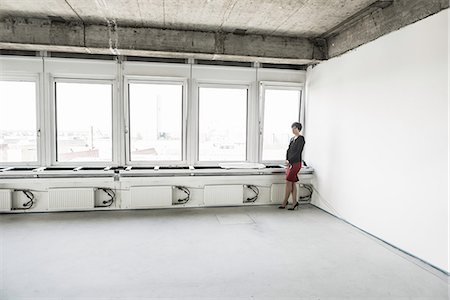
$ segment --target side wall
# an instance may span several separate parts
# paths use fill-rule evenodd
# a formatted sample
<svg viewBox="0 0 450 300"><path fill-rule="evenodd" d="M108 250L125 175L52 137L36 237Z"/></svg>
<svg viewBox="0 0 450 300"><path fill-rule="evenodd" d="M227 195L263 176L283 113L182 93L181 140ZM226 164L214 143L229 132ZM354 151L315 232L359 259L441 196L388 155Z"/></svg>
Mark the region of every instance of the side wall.
<svg viewBox="0 0 450 300"><path fill-rule="evenodd" d="M330 60L308 70L306 87L307 97L306 136L306 161L315 169L316 205L344 219L366 231L418 257L443 270L450 271L448 259L448 239L449 235L448 218L448 120L448 83L448 35L448 9L437 14L366 44L342 56Z"/></svg>

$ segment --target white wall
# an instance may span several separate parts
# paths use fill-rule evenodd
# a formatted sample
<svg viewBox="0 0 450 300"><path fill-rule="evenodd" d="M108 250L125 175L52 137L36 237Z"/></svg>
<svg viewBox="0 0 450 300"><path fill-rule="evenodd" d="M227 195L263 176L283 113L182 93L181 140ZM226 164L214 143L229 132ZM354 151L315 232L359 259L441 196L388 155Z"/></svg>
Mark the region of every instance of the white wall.
<svg viewBox="0 0 450 300"><path fill-rule="evenodd" d="M330 60L308 70L306 87L307 97L306 141L305 156L307 162L315 168L316 174L315 184L318 192L314 201L319 206L382 239L444 270L449 271L448 252L449 229L448 224L448 81L448 9L435 15L380 38L339 57Z"/></svg>

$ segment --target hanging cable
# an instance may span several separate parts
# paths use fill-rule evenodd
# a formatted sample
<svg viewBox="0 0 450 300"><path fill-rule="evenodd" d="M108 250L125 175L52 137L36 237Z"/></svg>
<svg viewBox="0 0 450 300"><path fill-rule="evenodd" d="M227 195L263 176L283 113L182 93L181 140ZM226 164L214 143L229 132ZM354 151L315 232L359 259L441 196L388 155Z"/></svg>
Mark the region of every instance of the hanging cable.
<svg viewBox="0 0 450 300"><path fill-rule="evenodd" d="M23 209L29 209L34 205L35 197L33 193L31 191L27 190L22 190L22 191L29 200L29 201L23 204Z"/></svg>
<svg viewBox="0 0 450 300"><path fill-rule="evenodd" d="M256 186L252 185L246 185L246 187L252 191L255 195L252 197L248 197L245 202L249 203L253 203L254 202L258 199L259 195L259 190Z"/></svg>
<svg viewBox="0 0 450 300"><path fill-rule="evenodd" d="M22 204L22 207L16 208L14 208L14 210L18 210L21 209L25 210L29 209L34 205L35 201L35 196L30 190L26 190L18 189L13 191L18 192L22 192L28 199L28 201L27 202Z"/></svg>
<svg viewBox="0 0 450 300"><path fill-rule="evenodd" d="M107 194L110 198L108 200L104 200L102 203L106 206L103 207L110 207L113 203L115 199L116 195L114 191L112 189L108 188L98 188Z"/></svg>
<svg viewBox="0 0 450 300"><path fill-rule="evenodd" d="M300 184L300 188L303 188L307 190L308 192L308 194L303 196L299 196L298 199L298 201L307 202L305 201L310 201L312 197L313 191L313 187L311 185L307 184Z"/></svg>
<svg viewBox="0 0 450 300"><path fill-rule="evenodd" d="M183 186L176 186L174 187L181 191L185 193L186 195L186 197L185 198L181 198L177 200L179 202L176 204L183 204L187 203L190 199L190 193L189 189Z"/></svg>

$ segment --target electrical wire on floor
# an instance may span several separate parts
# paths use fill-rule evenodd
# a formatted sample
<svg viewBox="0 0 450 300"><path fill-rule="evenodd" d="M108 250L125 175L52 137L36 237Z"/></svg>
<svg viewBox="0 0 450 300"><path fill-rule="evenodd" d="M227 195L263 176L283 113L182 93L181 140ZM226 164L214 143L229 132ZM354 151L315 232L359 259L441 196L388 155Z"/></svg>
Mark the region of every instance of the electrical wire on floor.
<svg viewBox="0 0 450 300"><path fill-rule="evenodd" d="M183 198L178 199L176 204L186 204L190 199L190 191L187 187L181 186L175 186L175 188L185 193L186 196Z"/></svg>
<svg viewBox="0 0 450 300"><path fill-rule="evenodd" d="M251 190L255 195L252 197L248 197L245 202L246 203L251 203L255 202L258 198L259 196L259 191L258 187L257 187L253 185L245 185L245 187Z"/></svg>
<svg viewBox="0 0 450 300"><path fill-rule="evenodd" d="M28 201L26 203L22 204L22 207L16 208L13 209L16 210L26 210L31 208L34 204L36 199L34 194L29 190L16 189L14 192L22 192L28 199Z"/></svg>
<svg viewBox="0 0 450 300"><path fill-rule="evenodd" d="M311 185L311 186L318 196L320 202L322 202L329 208L333 211L333 213L327 212L329 213L340 219L342 219L341 215L342 216L334 206L324 198L314 185Z"/></svg>
<svg viewBox="0 0 450 300"><path fill-rule="evenodd" d="M102 202L104 205L101 207L109 207L114 203L116 196L115 192L112 189L108 188L99 188L97 189L101 190L106 193L109 197L109 199Z"/></svg>

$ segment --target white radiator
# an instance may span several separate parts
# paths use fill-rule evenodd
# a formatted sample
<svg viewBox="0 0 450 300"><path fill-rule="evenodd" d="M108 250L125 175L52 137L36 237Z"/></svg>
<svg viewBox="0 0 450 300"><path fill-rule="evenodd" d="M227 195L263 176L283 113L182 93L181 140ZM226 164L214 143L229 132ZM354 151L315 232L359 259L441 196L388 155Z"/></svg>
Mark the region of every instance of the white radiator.
<svg viewBox="0 0 450 300"><path fill-rule="evenodd" d="M49 210L75 210L94 209L94 188L62 188L60 189L50 189L48 193L49 197Z"/></svg>
<svg viewBox="0 0 450 300"><path fill-rule="evenodd" d="M206 185L204 188L204 204L208 206L213 206L217 205L221 206L232 205L242 205L244 196L243 185Z"/></svg>
<svg viewBox="0 0 450 300"><path fill-rule="evenodd" d="M282 183L280 184L272 184L271 187L271 202L274 203L282 203L284 199L285 193L286 184ZM292 196L290 196L288 201L292 201Z"/></svg>
<svg viewBox="0 0 450 300"><path fill-rule="evenodd" d="M163 207L167 207L172 205L172 186L147 186L143 187L130 187L131 199L131 208L144 208Z"/></svg>
<svg viewBox="0 0 450 300"><path fill-rule="evenodd" d="M284 183L282 184L272 184L271 187L271 202L274 203L281 204L284 199L285 193L285 189L286 185ZM305 196L309 195L309 191L305 188L304 189L303 184L297 183L296 182L297 192L297 197ZM288 200L291 204L292 202L292 195L290 195ZM311 201L307 200L303 200L300 202L304 203L308 203Z"/></svg>
<svg viewBox="0 0 450 300"><path fill-rule="evenodd" d="M12 208L12 191L8 189L0 189L0 211L10 211Z"/></svg>

